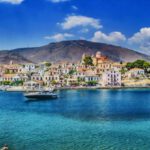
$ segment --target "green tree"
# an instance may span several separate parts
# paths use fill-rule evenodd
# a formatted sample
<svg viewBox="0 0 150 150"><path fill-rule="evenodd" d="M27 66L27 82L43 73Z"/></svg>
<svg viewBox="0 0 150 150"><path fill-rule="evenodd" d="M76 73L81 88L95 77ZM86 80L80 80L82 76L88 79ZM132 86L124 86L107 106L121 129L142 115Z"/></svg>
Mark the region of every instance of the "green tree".
<svg viewBox="0 0 150 150"><path fill-rule="evenodd" d="M121 74L125 74L127 72L126 67L125 69L124 67L120 70Z"/></svg>
<svg viewBox="0 0 150 150"><path fill-rule="evenodd" d="M54 80L52 80L51 83L52 85L56 85L58 83Z"/></svg>
<svg viewBox="0 0 150 150"><path fill-rule="evenodd" d="M9 81L1 81L1 85L10 85L12 83Z"/></svg>
<svg viewBox="0 0 150 150"><path fill-rule="evenodd" d="M22 86L24 82L20 80L21 81L15 81L10 84L13 86L17 86L21 85Z"/></svg>
<svg viewBox="0 0 150 150"><path fill-rule="evenodd" d="M148 62L144 62L143 67L145 68L143 69L147 69L150 68L150 63Z"/></svg>
<svg viewBox="0 0 150 150"><path fill-rule="evenodd" d="M137 60L134 62L133 63L134 68L139 68L143 69L143 66L145 62L144 60Z"/></svg>
<svg viewBox="0 0 150 150"><path fill-rule="evenodd" d="M128 62L126 66L127 69L131 69L134 68L133 63L129 62Z"/></svg>
<svg viewBox="0 0 150 150"><path fill-rule="evenodd" d="M145 61L146 60L137 60L133 62L128 62L126 66L127 69L138 68L144 69L146 71L149 67L150 69L150 63Z"/></svg>
<svg viewBox="0 0 150 150"><path fill-rule="evenodd" d="M50 67L51 65L51 63L47 62L45 63L46 67Z"/></svg>
<svg viewBox="0 0 150 150"><path fill-rule="evenodd" d="M90 82L86 82L88 86L96 86L98 84L97 81L88 81Z"/></svg>
<svg viewBox="0 0 150 150"><path fill-rule="evenodd" d="M77 70L73 70L73 69L69 71L69 75L73 75L76 71Z"/></svg>
<svg viewBox="0 0 150 150"><path fill-rule="evenodd" d="M93 66L93 61L91 57L92 56L86 56L83 61L84 61L84 65L87 66Z"/></svg>
<svg viewBox="0 0 150 150"><path fill-rule="evenodd" d="M148 62L144 62L143 67L146 73L149 73L150 72L150 68L149 70L150 66L150 63Z"/></svg>
<svg viewBox="0 0 150 150"><path fill-rule="evenodd" d="M80 86L82 84L86 82L85 81L83 78L78 77L77 81Z"/></svg>

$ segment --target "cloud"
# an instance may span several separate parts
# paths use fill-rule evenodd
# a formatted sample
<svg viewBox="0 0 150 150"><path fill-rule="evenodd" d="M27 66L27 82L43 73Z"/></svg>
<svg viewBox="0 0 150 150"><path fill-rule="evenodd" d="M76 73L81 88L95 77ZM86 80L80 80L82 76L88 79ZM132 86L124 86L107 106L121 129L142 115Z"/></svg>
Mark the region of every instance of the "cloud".
<svg viewBox="0 0 150 150"><path fill-rule="evenodd" d="M5 3L16 4L20 4L25 0L0 0L0 3Z"/></svg>
<svg viewBox="0 0 150 150"><path fill-rule="evenodd" d="M58 3L70 1L71 0L49 0L53 3Z"/></svg>
<svg viewBox="0 0 150 150"><path fill-rule="evenodd" d="M84 28L79 31L81 33L88 33L89 31L89 29L88 28Z"/></svg>
<svg viewBox="0 0 150 150"><path fill-rule="evenodd" d="M69 38L74 37L74 35L72 34L65 33L61 34L63 33L59 33L51 36L46 36L43 38L50 40L57 41L57 42L65 40Z"/></svg>
<svg viewBox="0 0 150 150"><path fill-rule="evenodd" d="M78 7L74 5L73 5L70 7L74 10L78 10Z"/></svg>
<svg viewBox="0 0 150 150"><path fill-rule="evenodd" d="M111 44L117 44L121 42L126 41L126 39L125 35L124 35L120 32L112 32L108 34L108 35L100 31L96 31L98 32L95 32L93 38L91 40L95 42L103 42Z"/></svg>
<svg viewBox="0 0 150 150"><path fill-rule="evenodd" d="M92 27L96 29L98 29L102 28L102 25L100 24L100 20L90 17L84 16L78 15L80 16L76 15L73 15L69 16L65 18L64 22L60 23L57 24L61 25L62 29L67 30L77 27L82 26L80 27L85 27L89 26Z"/></svg>
<svg viewBox="0 0 150 150"><path fill-rule="evenodd" d="M131 45L135 45L139 47L141 51L142 50L150 50L150 27L144 27L146 28L141 28L139 32L135 33L133 36L128 39L129 44Z"/></svg>

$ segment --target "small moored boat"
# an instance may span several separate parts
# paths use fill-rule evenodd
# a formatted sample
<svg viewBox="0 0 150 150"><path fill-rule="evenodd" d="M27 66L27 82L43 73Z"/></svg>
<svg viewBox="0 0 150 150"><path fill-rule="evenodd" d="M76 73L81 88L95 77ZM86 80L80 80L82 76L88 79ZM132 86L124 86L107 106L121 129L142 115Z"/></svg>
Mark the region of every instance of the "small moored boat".
<svg viewBox="0 0 150 150"><path fill-rule="evenodd" d="M35 100L49 99L53 99L57 98L57 94L52 92L47 91L49 92L45 91L41 91L39 92L30 92L32 93L28 92L30 93L25 93L24 96L30 100L34 99Z"/></svg>

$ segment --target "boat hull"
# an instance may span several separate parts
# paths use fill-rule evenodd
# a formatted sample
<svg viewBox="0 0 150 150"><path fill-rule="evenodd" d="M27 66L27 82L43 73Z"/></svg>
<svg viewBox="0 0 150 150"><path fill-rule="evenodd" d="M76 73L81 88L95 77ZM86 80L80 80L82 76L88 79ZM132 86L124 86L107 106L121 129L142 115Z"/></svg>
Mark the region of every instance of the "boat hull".
<svg viewBox="0 0 150 150"><path fill-rule="evenodd" d="M33 95L28 94L24 96L29 99L39 100L48 99L46 100L51 99L56 99L57 97L58 96L54 94L52 95L41 95L43 94L39 95L35 95L37 94Z"/></svg>

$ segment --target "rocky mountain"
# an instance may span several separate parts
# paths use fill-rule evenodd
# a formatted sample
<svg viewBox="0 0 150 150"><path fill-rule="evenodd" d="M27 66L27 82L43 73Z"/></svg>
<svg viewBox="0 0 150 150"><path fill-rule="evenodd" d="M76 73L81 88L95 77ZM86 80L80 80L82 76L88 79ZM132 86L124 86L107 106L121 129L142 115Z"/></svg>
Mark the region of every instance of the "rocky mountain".
<svg viewBox="0 0 150 150"><path fill-rule="evenodd" d="M81 59L83 53L89 54L94 56L96 52L99 51L104 55L106 55L110 60L115 61L133 61L138 59L142 59L150 61L150 57L147 55L125 48L120 47L118 46L110 45L102 43L97 43L81 40L74 40L72 41L64 41L55 43L51 43L47 45L39 47L27 48L21 48L7 51L0 51L0 63L7 63L11 60L17 63L33 62L36 63L44 61L56 62L65 60L68 61L75 62Z"/></svg>

